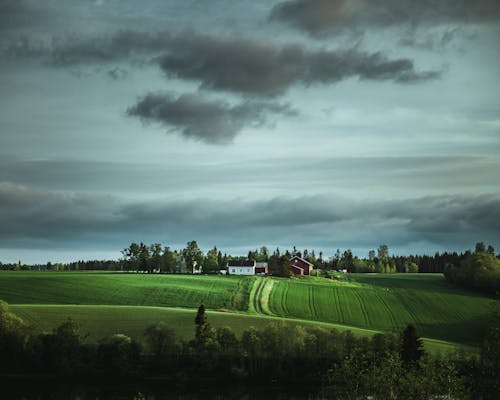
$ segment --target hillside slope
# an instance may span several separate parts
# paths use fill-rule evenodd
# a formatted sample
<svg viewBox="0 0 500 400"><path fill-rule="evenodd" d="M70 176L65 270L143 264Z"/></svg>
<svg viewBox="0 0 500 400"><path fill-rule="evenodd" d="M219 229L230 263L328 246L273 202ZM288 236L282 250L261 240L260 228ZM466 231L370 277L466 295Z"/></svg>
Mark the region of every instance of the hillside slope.
<svg viewBox="0 0 500 400"><path fill-rule="evenodd" d="M237 331L251 325L267 323L275 318L294 319L300 323L320 323L326 326L347 327L359 332L398 332L408 323L416 324L419 334L432 339L476 346L480 343L489 321L493 304L499 304L495 298L451 286L446 283L441 275L408 274L402 275L353 274L340 280L309 277L294 279L262 277L163 275L100 273L2 272L0 276L0 298L11 304L14 311L41 328L47 329L69 316L87 325L91 335L98 337L100 333L129 330L134 333L141 332L144 327L168 315L178 332L183 335L191 332L191 314L199 304L204 303L209 310L226 311L219 317L221 324L225 321ZM184 309L188 314L179 320L173 317L185 314L173 311L172 307Z"/></svg>

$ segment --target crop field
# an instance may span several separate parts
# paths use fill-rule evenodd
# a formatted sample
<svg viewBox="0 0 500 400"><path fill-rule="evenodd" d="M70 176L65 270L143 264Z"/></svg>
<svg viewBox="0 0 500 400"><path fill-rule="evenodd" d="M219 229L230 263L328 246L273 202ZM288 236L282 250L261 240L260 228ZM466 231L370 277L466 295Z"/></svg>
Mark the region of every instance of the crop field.
<svg viewBox="0 0 500 400"><path fill-rule="evenodd" d="M10 304L68 304L91 305L121 305L178 307L194 308L203 303L209 308L214 309L224 308L245 311L248 307L248 289L252 281L236 278L222 279L217 276L163 275L108 273L93 273L77 272L73 273L27 272L0 272L0 298Z"/></svg>
<svg viewBox="0 0 500 400"><path fill-rule="evenodd" d="M489 322L493 306L499 302L493 297L453 287L447 284L440 274L354 274L335 280L313 277L288 279L265 277L162 275L71 272L0 272L0 299L9 302L12 311L41 330L50 330L70 316L81 325L83 333L89 333L88 340L95 341L112 333L123 333L141 340L145 326L163 320L173 327L180 337L191 338L194 331L194 315L199 304L203 303L207 306L209 320L215 326L230 326L237 334L250 326L261 327L272 322L285 320L290 323L351 330L358 335L369 335L379 332L399 332L408 323L414 323L420 335L424 337L428 349L447 350L458 347L468 350L478 346Z"/></svg>
<svg viewBox="0 0 500 400"><path fill-rule="evenodd" d="M470 344L475 343L482 337L491 315L494 299L481 294L450 287L440 275L396 274L387 275L379 274L357 274L344 281L332 281L321 278L312 278L293 280L275 279L269 302L269 310L272 315L320 321L365 328L386 332L401 331L407 323L414 323L422 336Z"/></svg>

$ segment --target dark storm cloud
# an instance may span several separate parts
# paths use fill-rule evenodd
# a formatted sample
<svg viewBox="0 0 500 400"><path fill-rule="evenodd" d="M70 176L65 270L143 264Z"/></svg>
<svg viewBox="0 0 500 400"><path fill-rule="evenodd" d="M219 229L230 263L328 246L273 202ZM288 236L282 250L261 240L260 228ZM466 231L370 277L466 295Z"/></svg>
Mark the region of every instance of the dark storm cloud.
<svg viewBox="0 0 500 400"><path fill-rule="evenodd" d="M7 246L12 245L19 247L34 242L46 242L57 246L57 241L65 241L65 236L69 241L73 238L83 238L90 232L97 234L101 229L105 229L115 222L114 211L117 205L117 201L111 197L105 196L65 194L33 189L8 183L0 183L0 218L2 222L0 230L0 240Z"/></svg>
<svg viewBox="0 0 500 400"><path fill-rule="evenodd" d="M158 58L159 65L167 75L187 79L201 80L202 87L257 95L270 96L281 94L294 84L301 83L306 85L320 83L334 83L352 77L374 80L392 80L398 82L409 82L437 78L440 74L435 71L419 72L415 70L412 60L404 58L391 60L379 52L371 53L362 52L355 49L331 51L326 50L308 51L298 45L278 46L254 40L240 39L226 39L190 34L175 37L170 43L170 52Z"/></svg>
<svg viewBox="0 0 500 400"><path fill-rule="evenodd" d="M50 62L57 66L71 66L81 64L85 64L104 63L119 60L128 59L144 61L146 55L168 48L168 44L171 39L169 33L152 33L127 30L122 30L110 36L100 36L92 38L83 38L76 36L67 36L63 38L54 39L52 46L46 50L50 53Z"/></svg>
<svg viewBox="0 0 500 400"><path fill-rule="evenodd" d="M301 45L296 44L282 45L251 39L207 36L189 32L173 35L167 32L149 33L130 31L121 31L112 36L88 39L70 38L55 41L46 51L49 55L51 64L60 67L72 67L76 65L103 64L121 61L130 61L135 64L146 63L158 64L167 77L200 82L202 88L227 91L258 96L274 96L282 94L290 87L297 84L305 85L334 83L352 77L371 80L387 80L403 83L415 82L438 78L441 74L437 71L417 71L411 58L390 59L380 52L364 52L354 48L345 50L307 50ZM30 45L13 47L17 56L25 51L29 54L39 56L40 50L33 51Z"/></svg>
<svg viewBox="0 0 500 400"><path fill-rule="evenodd" d="M137 104L127 110L127 115L140 117L144 122L157 122L168 127L170 131L179 132L186 137L201 140L208 143L229 143L244 126L260 126L265 123L267 114L272 113L292 115L293 111L287 106L268 103L247 101L234 105L221 101L208 100L199 94L183 94L177 97L168 93L151 93L139 100Z"/></svg>
<svg viewBox="0 0 500 400"><path fill-rule="evenodd" d="M248 201L233 197L226 200L194 199L185 201L161 200L130 203L124 203L115 197L39 191L3 182L0 186L0 238L3 247L21 247L27 243L33 248L43 245L48 248L61 248L84 244L96 244L105 241L111 245L123 246L132 240L157 241L167 237L180 243L194 238L208 245L226 246L236 243L241 247L250 246L256 243L265 244L280 242L290 246L296 243L324 243L334 238L338 246L353 247L357 245L375 246L385 241L391 246L403 246L409 243L424 242L445 248L449 246L470 246L478 240L484 240L500 246L500 197L496 195L466 196L440 196L388 201L367 201L361 202L324 196L286 197Z"/></svg>
<svg viewBox="0 0 500 400"><path fill-rule="evenodd" d="M280 20L288 23L315 36L322 36L347 31L363 30L370 27L381 28L403 25L414 27L420 25L426 26L452 23L465 24L487 23L500 21L500 3L496 0L429 0L425 1L409 0L361 0L357 1L341 0L293 0L280 3L273 8L270 15L270 20Z"/></svg>

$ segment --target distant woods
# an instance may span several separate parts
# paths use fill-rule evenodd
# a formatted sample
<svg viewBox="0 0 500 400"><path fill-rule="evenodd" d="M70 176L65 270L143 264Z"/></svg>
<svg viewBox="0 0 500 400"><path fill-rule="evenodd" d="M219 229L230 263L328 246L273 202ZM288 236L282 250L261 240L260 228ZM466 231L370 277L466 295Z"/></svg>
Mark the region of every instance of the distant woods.
<svg viewBox="0 0 500 400"><path fill-rule="evenodd" d="M314 265L314 273L327 274L331 271L339 270L355 273L446 273L451 282L460 281L460 273L458 280L454 276L464 265L468 270L466 260L470 260L478 254L486 255L485 259L498 261L494 248L490 245L486 246L481 242L477 243L474 251L468 250L462 253L452 252L435 253L434 255L411 255L403 256L391 254L389 247L383 243L377 249L370 250L365 258L357 256L349 249L343 250L337 249L328 255L308 249L299 249L294 246L290 249L283 250L278 247L271 251L265 246L250 251L244 256L235 256L222 251L215 246L204 253L194 240L187 243L184 248L176 249L157 243L150 244L140 243L132 243L121 251L123 257L119 260L87 261L79 261L68 263L49 263L41 265L25 265L21 261L11 264L0 264L0 269L9 270L47 270L66 271L81 270L134 271L150 273L218 273L226 268L227 262L231 260L254 260L258 262L267 262L269 266L269 273L275 276L288 276L290 272L289 258L299 252L302 257ZM480 274L479 280L484 279L485 274Z"/></svg>

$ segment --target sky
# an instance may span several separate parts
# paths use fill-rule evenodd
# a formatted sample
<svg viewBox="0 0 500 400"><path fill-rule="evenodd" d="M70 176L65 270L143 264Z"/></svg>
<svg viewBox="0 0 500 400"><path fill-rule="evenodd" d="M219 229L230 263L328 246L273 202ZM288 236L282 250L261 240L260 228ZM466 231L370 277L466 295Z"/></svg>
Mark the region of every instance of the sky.
<svg viewBox="0 0 500 400"><path fill-rule="evenodd" d="M481 240L500 251L500 3L496 0L250 0L142 0L0 0L0 262L40 263L120 257L120 251L132 242L159 243L180 249L193 239L205 250L215 245L224 252L243 255L259 246L315 249L326 257L348 248L361 257L385 243L393 254L432 254L437 251L463 251Z"/></svg>

